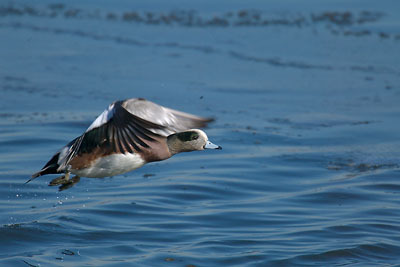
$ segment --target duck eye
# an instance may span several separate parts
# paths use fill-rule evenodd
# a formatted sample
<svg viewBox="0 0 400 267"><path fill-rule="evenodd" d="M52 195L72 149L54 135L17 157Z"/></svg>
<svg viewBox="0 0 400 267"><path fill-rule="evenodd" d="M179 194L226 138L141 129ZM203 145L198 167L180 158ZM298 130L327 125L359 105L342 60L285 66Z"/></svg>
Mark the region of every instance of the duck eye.
<svg viewBox="0 0 400 267"><path fill-rule="evenodd" d="M177 138L183 142L191 141L195 140L199 138L199 134L195 132L181 132L176 134Z"/></svg>

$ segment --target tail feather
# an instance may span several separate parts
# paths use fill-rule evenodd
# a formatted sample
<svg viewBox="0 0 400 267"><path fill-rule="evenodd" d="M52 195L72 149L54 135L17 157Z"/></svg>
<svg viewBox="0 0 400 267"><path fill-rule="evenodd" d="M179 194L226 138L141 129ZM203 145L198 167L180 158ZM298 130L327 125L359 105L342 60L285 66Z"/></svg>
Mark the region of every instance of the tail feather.
<svg viewBox="0 0 400 267"><path fill-rule="evenodd" d="M55 174L60 173L62 172L58 171L59 165L57 162L58 162L59 154L61 153L57 153L51 158L49 162L47 162L45 166L39 171L33 174L29 180L25 183L28 183L38 177L43 175L50 174Z"/></svg>

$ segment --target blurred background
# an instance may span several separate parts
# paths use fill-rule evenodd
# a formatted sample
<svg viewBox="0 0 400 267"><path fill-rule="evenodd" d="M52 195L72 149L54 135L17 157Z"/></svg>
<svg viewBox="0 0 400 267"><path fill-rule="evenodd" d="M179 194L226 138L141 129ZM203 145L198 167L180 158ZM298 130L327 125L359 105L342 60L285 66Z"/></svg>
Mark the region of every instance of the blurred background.
<svg viewBox="0 0 400 267"><path fill-rule="evenodd" d="M364 0L246 1L158 1L74 1L5 1L0 4L0 265L9 266L329 266L393 266L399 263L400 239L400 164L400 2ZM102 179L84 179L71 189L60 192L46 184L54 177L44 176L24 185L31 174L40 169L55 152L86 129L96 117L114 100L142 97L168 107L216 119L206 130L211 141L223 147L222 151L205 151L179 154L166 161L149 164L128 174Z"/></svg>

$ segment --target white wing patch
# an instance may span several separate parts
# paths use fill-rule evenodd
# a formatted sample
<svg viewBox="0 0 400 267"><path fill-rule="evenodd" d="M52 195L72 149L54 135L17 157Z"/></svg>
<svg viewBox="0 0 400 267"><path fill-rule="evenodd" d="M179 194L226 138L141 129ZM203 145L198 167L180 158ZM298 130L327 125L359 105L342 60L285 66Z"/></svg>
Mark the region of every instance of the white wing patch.
<svg viewBox="0 0 400 267"><path fill-rule="evenodd" d="M93 129L101 126L108 122L113 116L115 111L114 107L114 103L110 105L109 106L109 107L100 114L93 122L85 132L87 132Z"/></svg>

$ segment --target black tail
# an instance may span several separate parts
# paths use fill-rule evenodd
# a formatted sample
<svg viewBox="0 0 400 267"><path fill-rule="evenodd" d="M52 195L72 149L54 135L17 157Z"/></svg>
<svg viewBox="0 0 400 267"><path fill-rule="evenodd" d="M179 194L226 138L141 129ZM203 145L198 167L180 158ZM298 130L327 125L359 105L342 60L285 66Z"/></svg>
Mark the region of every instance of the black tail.
<svg viewBox="0 0 400 267"><path fill-rule="evenodd" d="M58 163L59 154L61 153L57 153L51 158L49 162L47 162L45 166L38 172L34 173L31 177L26 183L28 183L38 177L44 175L49 174L53 174L62 173L57 170L59 167Z"/></svg>

